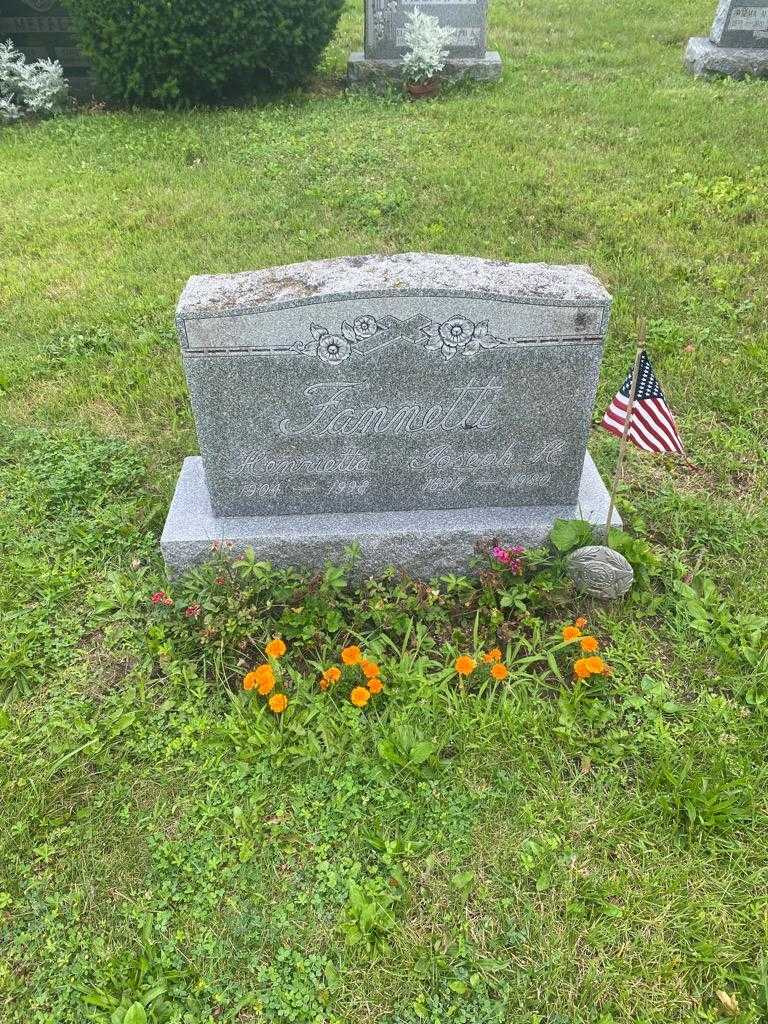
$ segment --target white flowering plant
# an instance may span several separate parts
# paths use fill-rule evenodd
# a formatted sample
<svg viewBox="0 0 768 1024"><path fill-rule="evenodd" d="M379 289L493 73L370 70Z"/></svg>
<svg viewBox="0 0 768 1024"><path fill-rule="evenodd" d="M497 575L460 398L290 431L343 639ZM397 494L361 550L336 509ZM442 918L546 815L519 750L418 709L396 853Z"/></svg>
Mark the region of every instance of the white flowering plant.
<svg viewBox="0 0 768 1024"><path fill-rule="evenodd" d="M41 116L57 113L65 107L68 94L68 86L63 74L63 68L57 60L41 59L28 63L23 54L16 50L10 39L0 43L0 123L9 123L33 115Z"/></svg>
<svg viewBox="0 0 768 1024"><path fill-rule="evenodd" d="M453 29L441 25L436 17L424 14L417 7L407 19L404 32L404 39L408 49L403 58L403 76L407 82L418 84L427 81L444 69L449 53L446 47L454 41L455 34Z"/></svg>

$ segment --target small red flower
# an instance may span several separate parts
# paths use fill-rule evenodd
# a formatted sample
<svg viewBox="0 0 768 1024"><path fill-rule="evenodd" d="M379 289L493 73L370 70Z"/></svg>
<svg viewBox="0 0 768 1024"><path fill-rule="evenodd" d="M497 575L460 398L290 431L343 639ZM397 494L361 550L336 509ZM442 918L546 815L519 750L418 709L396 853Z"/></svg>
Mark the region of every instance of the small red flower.
<svg viewBox="0 0 768 1024"><path fill-rule="evenodd" d="M185 616L188 618L197 618L201 611L201 605L198 603L194 603L185 608Z"/></svg>
<svg viewBox="0 0 768 1024"><path fill-rule="evenodd" d="M173 603L171 598L164 591L160 590L161 591L154 592L151 596L151 602L156 605L161 604L168 605Z"/></svg>
<svg viewBox="0 0 768 1024"><path fill-rule="evenodd" d="M220 576L215 579L215 585L220 586L224 586L226 583L226 578L222 576Z"/></svg>

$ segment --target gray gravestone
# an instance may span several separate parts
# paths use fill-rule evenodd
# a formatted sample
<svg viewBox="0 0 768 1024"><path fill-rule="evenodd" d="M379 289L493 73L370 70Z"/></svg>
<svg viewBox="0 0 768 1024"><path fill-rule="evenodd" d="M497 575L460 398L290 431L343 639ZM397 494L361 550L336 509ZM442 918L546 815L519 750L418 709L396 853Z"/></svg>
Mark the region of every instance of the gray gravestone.
<svg viewBox="0 0 768 1024"><path fill-rule="evenodd" d="M31 61L42 58L57 59L62 66L72 94L84 98L92 95L94 86L90 72L90 61L80 50L74 33L72 20L64 6L57 0L1 0L0 5L0 40L11 38L18 49Z"/></svg>
<svg viewBox="0 0 768 1024"><path fill-rule="evenodd" d="M207 557L213 541L231 541L239 550L252 545L260 558L279 564L321 564L354 542L362 546L362 569L375 572L392 563L424 576L466 566L476 542L497 539L531 546L546 538L555 518L583 517L604 525L609 499L586 449L611 299L587 268L508 264L464 257L409 254L328 260L235 275L191 278L179 301L176 321L202 456L186 459L161 543L167 563L175 573Z"/></svg>
<svg viewBox="0 0 768 1024"><path fill-rule="evenodd" d="M697 37L689 41L685 56L685 62L688 69L697 76L724 75L739 79L749 75L757 77L768 77L768 0L753 0L747 4L734 0L720 0L709 38Z"/></svg>
<svg viewBox="0 0 768 1024"><path fill-rule="evenodd" d="M406 50L404 31L408 16L417 9L438 19L441 25L454 28L454 42L448 47L449 58L441 77L455 78L464 75L477 79L492 80L501 77L502 65L499 54L486 50L487 7L489 0L365 0L365 53L352 53L348 67L348 80L352 85L375 81L399 80L401 60Z"/></svg>

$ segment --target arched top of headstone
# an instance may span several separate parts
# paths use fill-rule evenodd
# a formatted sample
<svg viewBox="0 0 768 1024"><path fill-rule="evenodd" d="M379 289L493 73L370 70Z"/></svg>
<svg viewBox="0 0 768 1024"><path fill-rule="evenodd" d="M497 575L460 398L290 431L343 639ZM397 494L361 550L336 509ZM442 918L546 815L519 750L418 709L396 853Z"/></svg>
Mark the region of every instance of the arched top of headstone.
<svg viewBox="0 0 768 1024"><path fill-rule="evenodd" d="M407 253L395 255L365 255L302 263L226 275L191 276L178 302L177 320L223 316L275 308L390 295L409 296L469 296L569 309L569 319L558 328L561 338L603 334L603 314L611 296L586 265L515 264L473 257L424 253ZM590 306L600 313L593 318L587 314Z"/></svg>

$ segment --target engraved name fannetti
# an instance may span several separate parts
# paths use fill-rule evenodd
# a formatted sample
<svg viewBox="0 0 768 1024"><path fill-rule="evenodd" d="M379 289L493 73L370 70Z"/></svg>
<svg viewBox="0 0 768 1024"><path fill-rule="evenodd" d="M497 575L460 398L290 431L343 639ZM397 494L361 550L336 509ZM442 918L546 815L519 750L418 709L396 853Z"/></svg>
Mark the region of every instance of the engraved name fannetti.
<svg viewBox="0 0 768 1024"><path fill-rule="evenodd" d="M310 419L304 423L285 418L279 424L280 433L289 436L302 435L319 438L325 435L348 436L390 435L475 429L486 430L492 427L491 416L493 404L503 391L503 382L495 377L482 384L473 380L453 390L455 396L452 401L425 408L420 405L355 407L345 404L370 389L367 381L340 382L316 382L305 388L304 395L309 399L312 410Z"/></svg>

